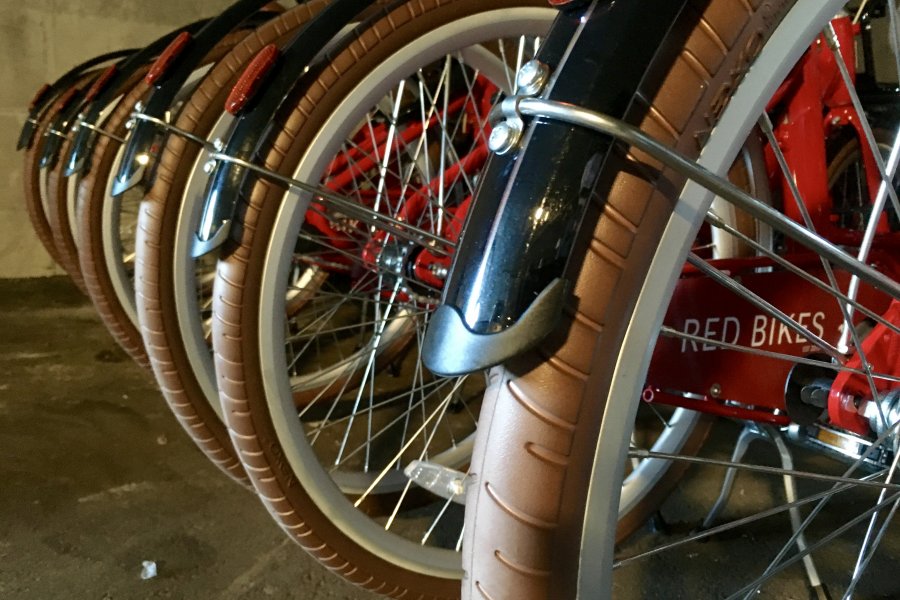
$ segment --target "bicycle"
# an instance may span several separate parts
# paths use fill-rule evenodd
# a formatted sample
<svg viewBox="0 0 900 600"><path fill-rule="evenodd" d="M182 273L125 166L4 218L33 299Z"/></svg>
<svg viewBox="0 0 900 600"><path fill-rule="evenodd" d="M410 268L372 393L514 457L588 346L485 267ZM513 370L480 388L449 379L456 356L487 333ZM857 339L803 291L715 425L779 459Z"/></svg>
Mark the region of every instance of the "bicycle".
<svg viewBox="0 0 900 600"><path fill-rule="evenodd" d="M455 2L379 6L323 61L310 67L314 76L300 81L259 144L263 155L253 163L230 151L255 143L233 136L214 157L227 175L211 177L210 198L197 245L205 249L210 241L225 241L213 289L213 343L224 418L249 477L275 519L295 541L350 581L391 596L454 597L458 594L460 506L451 486L417 484L403 471L416 459L428 459L460 469L468 459L474 412L485 383L483 378L438 380L423 372L417 355L421 331L460 223L455 218L487 153L483 122L500 89L509 90L512 65L519 55L530 57L553 12L529 2ZM224 168L233 164L254 177L237 195L216 183L236 181ZM261 52L258 65L271 64L281 53L268 49ZM263 69L251 69L257 80L279 81L280 74L266 76ZM251 102L272 102L264 85ZM241 211L229 214L222 206L239 199Z"/></svg>
<svg viewBox="0 0 900 600"><path fill-rule="evenodd" d="M215 255L192 258L193 233L199 225L207 175L204 170L214 149L211 140L226 138L233 116L224 110L225 102L238 79L257 53L268 44L284 44L317 14L323 3L313 2L302 5L285 12L257 29L217 63L186 101L177 119L172 119L171 131L161 152L155 178L139 208L135 245L135 295L138 323L153 370L169 406L197 445L218 467L243 485L250 484L235 453L222 417L210 347L212 282L215 272Z"/></svg>
<svg viewBox="0 0 900 600"><path fill-rule="evenodd" d="M786 181L783 207L796 206L795 221L723 179L757 124L779 169L787 165L766 108L810 43L831 55L858 118L866 117L844 56L849 50L833 17L845 3L779 3L553 3L565 6L540 56L549 73L530 96L509 100L502 108L503 126L492 149L505 154L490 163L472 209L483 217L470 220L456 256L452 275L426 341L426 363L440 373L459 373L505 361L496 393L485 399L470 477L466 519L464 597L607 597L627 591L616 586L612 571L657 555L652 552L616 555L613 542L620 486L629 458L715 464L740 471L752 469L738 460L713 461L648 450L629 439L639 403L671 400L701 411L729 411L734 418L784 425L793 438L843 458L847 471L815 475L786 465L768 472L798 478L818 477L837 486L748 517L748 521L806 506L814 507L757 567L762 576L746 575L735 564L714 583L733 584L734 598L755 595L768 577L802 561L814 592L843 585L846 595L855 592L892 516L896 379L896 216L899 211L891 172L896 166L896 141L888 161L863 119L862 173L878 170L877 184L849 205L814 203L820 212L806 215L790 167L777 175ZM836 530L862 523L862 547L855 564L827 571L808 557L829 537L810 542L811 524L836 490L872 488L878 497ZM789 361L788 400L760 393L750 403L724 374L741 366L736 351L774 381L765 360ZM881 12L896 33L894 3L848 6L859 19ZM814 312L778 310L784 298L799 298L815 289ZM864 249L861 261L816 233L823 217L833 227L823 232L852 250ZM735 527L727 523L673 542L672 549ZM708 290L723 283L739 297L722 294L710 299ZM778 441L783 434L777 427L762 427L762 435ZM751 280L781 282L761 291ZM667 593L676 594L676 582L667 580ZM716 380L701 376L718 368ZM691 313L685 299L701 306ZM660 561L652 572L667 573Z"/></svg>

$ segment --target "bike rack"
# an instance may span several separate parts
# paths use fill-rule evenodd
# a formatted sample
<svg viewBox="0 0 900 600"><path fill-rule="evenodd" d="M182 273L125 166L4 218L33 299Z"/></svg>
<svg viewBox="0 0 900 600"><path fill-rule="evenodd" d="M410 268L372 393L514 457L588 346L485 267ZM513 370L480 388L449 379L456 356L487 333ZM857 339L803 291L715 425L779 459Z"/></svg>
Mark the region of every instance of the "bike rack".
<svg viewBox="0 0 900 600"><path fill-rule="evenodd" d="M166 120L151 116L138 111L130 113L131 122L142 121L151 123L168 132L179 136L195 143L199 145L208 151L215 151L219 149L216 144L216 141L211 142L186 130L178 127Z"/></svg>
<svg viewBox="0 0 900 600"><path fill-rule="evenodd" d="M98 134L119 142L121 143L125 143L126 139L105 130L83 119L83 117L79 116L74 127L71 131L75 132L80 128L84 127Z"/></svg>
<svg viewBox="0 0 900 600"><path fill-rule="evenodd" d="M211 160L235 164L296 190L313 194L342 211L349 216L362 220L368 223L376 222L387 231L402 239L415 242L420 242L425 238L433 251L449 253L442 249L438 246L442 246L451 251L456 248L456 244L430 232L418 229L415 234L409 233L410 223L389 216L363 207L325 188L307 183L275 172L245 160L219 152L212 152L210 156Z"/></svg>

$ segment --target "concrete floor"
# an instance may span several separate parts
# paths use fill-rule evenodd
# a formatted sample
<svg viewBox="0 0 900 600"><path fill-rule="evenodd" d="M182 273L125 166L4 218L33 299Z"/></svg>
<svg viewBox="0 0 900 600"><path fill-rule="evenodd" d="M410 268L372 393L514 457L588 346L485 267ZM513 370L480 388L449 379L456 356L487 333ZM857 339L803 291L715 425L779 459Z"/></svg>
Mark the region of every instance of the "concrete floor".
<svg viewBox="0 0 900 600"><path fill-rule="evenodd" d="M193 447L168 411L151 378L124 355L103 328L90 305L65 278L0 281L0 599L248 598L361 599L376 598L334 577L286 539L254 496L225 478ZM725 598L725 590L758 572L791 533L787 517L783 512L753 531L738 529L616 571L617 597L651 600ZM664 505L654 527L646 526L619 549L622 555L631 555L654 544L675 540L690 532L702 519L721 482L721 468L693 468ZM732 519L756 513L784 500L779 478L759 479L742 472L722 519ZM884 541L874 565L879 573L869 577L855 598L900 599L900 580L893 576L900 561L900 541L895 533ZM848 541L816 554L816 563L835 597L839 597L864 529L859 525ZM872 503L873 492L835 498L823 514L821 534ZM761 598L804 600L810 596L802 568L797 564L786 571L787 578L764 589ZM703 452L709 457L727 460L738 429L735 424L724 422L716 426ZM800 451L794 454L798 469L841 472L839 463ZM751 459L775 465L775 453L763 443L751 447ZM156 561L159 575L146 581L140 577L144 560ZM823 490L828 484L799 482L800 497Z"/></svg>
<svg viewBox="0 0 900 600"><path fill-rule="evenodd" d="M0 281L0 571L0 599L109 599L164 598L187 599L228 598L365 599L374 598L326 571L284 536L252 494L228 480L195 449L169 412L150 377L121 352L97 319L93 309L65 278ZM143 560L156 561L159 575L146 581L140 577Z"/></svg>

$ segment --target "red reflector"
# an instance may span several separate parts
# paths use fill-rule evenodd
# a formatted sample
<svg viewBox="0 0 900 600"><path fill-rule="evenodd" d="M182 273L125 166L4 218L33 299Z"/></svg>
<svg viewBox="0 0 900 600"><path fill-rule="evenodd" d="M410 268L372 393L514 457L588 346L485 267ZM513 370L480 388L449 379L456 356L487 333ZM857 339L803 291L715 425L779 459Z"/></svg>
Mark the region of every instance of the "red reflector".
<svg viewBox="0 0 900 600"><path fill-rule="evenodd" d="M550 5L556 7L563 7L573 3L578 0L548 0Z"/></svg>
<svg viewBox="0 0 900 600"><path fill-rule="evenodd" d="M191 34L185 31L181 33L170 43L153 64L145 77L145 82L149 85L153 85L159 78L163 76L192 39Z"/></svg>
<svg viewBox="0 0 900 600"><path fill-rule="evenodd" d="M70 103L75 96L80 92L81 89L73 87L68 89L59 99L56 105L56 110L59 112L63 111Z"/></svg>
<svg viewBox="0 0 900 600"><path fill-rule="evenodd" d="M113 77L118 69L113 65L109 67L97 78L89 89L85 97L85 102L91 102L102 92Z"/></svg>
<svg viewBox="0 0 900 600"><path fill-rule="evenodd" d="M277 61L281 53L276 45L270 44L261 50L252 60L234 86L225 103L225 110L232 115L237 115L253 97L258 90L261 83L267 74Z"/></svg>
<svg viewBox="0 0 900 600"><path fill-rule="evenodd" d="M43 98L44 98L51 88L50 84L44 83L38 90L31 101L29 105L29 111L33 110Z"/></svg>

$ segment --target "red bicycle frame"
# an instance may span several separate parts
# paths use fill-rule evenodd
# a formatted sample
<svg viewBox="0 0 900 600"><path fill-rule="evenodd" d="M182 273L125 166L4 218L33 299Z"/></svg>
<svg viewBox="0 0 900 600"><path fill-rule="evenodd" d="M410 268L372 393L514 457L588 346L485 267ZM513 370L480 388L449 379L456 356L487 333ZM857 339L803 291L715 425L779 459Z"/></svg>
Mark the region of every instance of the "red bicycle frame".
<svg viewBox="0 0 900 600"><path fill-rule="evenodd" d="M648 402L658 402L728 417L785 425L792 422L785 403L785 387L793 366L784 356L810 357L821 350L781 322L687 267L674 295L665 322L681 336L661 335L655 350L643 398ZM817 233L837 244L859 245L863 232L841 228L830 189L827 140L856 138L869 197L859 202L873 203L882 180L860 119L834 56L823 35L818 37L769 102L766 110L773 120L775 137ZM742 284L821 338L835 338L845 318L834 296L795 277L764 257L712 259L711 264L740 280ZM831 385L827 412L832 423L861 435L869 434L868 420L861 414L873 390L861 369L859 352L848 358ZM900 376L900 336L881 324L864 339L862 349L873 372L891 377ZM868 259L893 278L900 276L900 234L891 231L886 212L879 219L876 240ZM780 190L784 215L803 223L790 183L779 168L773 147L766 145L764 152L770 190ZM856 299L890 323L900 326L900 303L864 285ZM851 81L855 81L855 37L860 30L847 16L832 20ZM788 242L783 251L786 258L823 282L827 279L818 256L803 255L801 249ZM888 378L874 377L879 394L897 385ZM846 289L849 273L836 272L839 287ZM727 348L746 347L750 352L729 352ZM854 322L863 320L857 311Z"/></svg>
<svg viewBox="0 0 900 600"><path fill-rule="evenodd" d="M444 109L437 110L426 120L413 121L406 127L391 127L387 122L364 128L356 134L346 150L332 160L324 186L337 193L354 193L368 208L417 227L428 226L438 235L453 244L459 239L471 198L467 197L453 205L439 206L437 219L428 209L432 198L453 187L460 177L470 177L482 169L488 157L487 137L490 133L487 117L499 88L482 76L476 76L472 87L451 100ZM475 143L468 153L449 165L429 182L413 187L387 166L390 157L408 150L425 132L441 127L446 118L456 116L461 126L461 134L474 138ZM314 199L306 216L307 223L328 238L329 244L340 250L358 250L360 236L368 225L359 221L351 227L337 227L325 202ZM452 258L449 254L424 248L416 256L410 268L413 278L431 287L440 289ZM364 263L376 269L388 232L378 229L365 244L362 253ZM337 251L321 262L327 269L350 268L357 260ZM373 171L381 171L385 182L382 189L358 189L359 179L364 179Z"/></svg>

